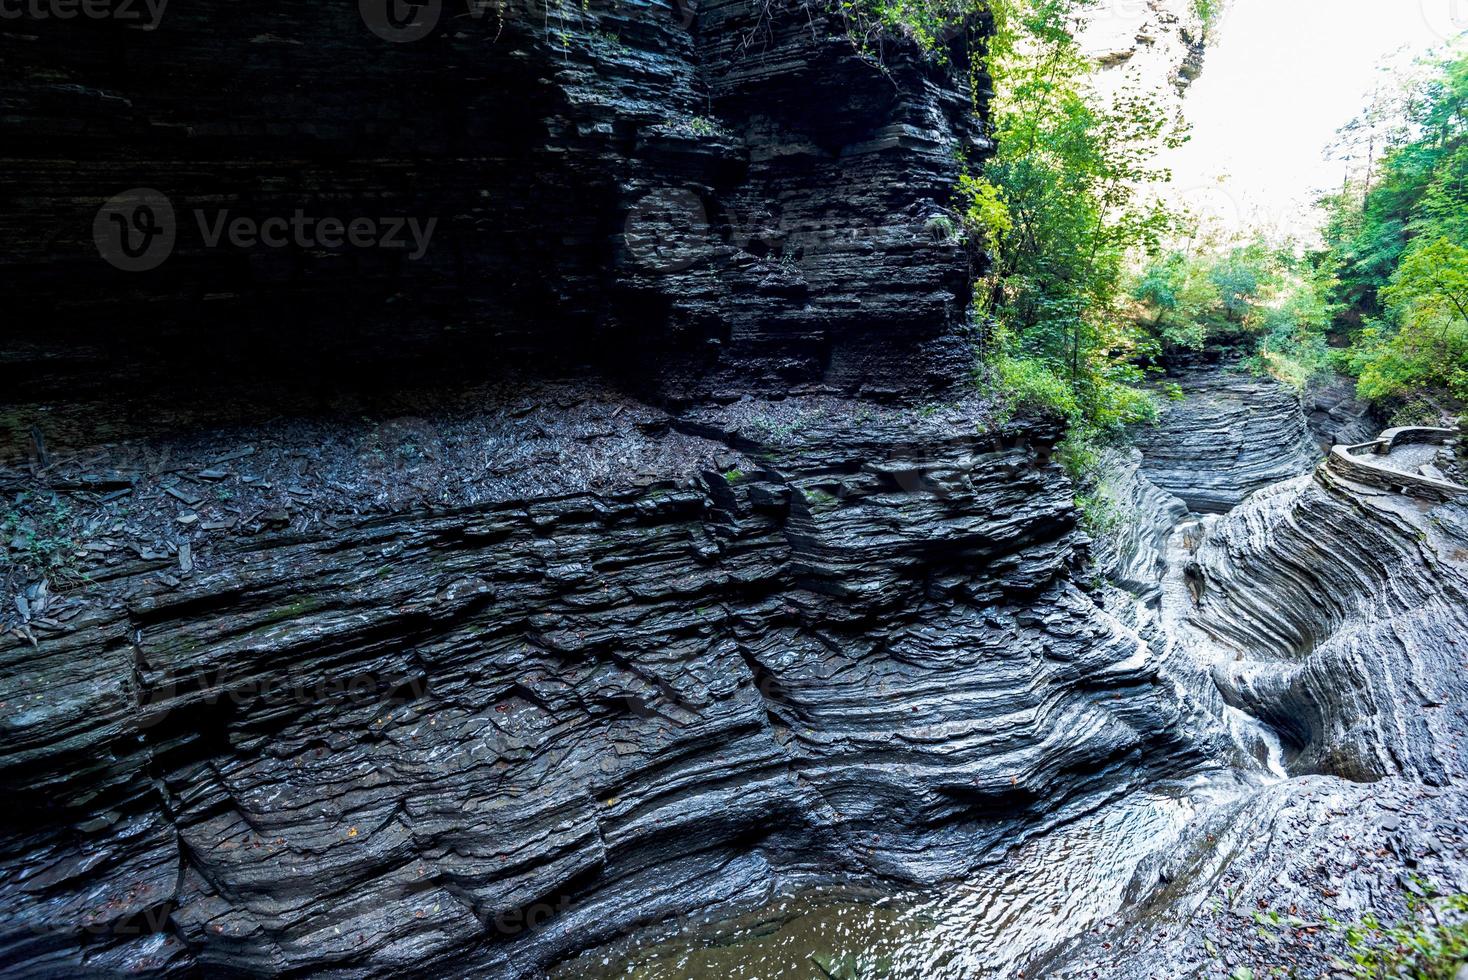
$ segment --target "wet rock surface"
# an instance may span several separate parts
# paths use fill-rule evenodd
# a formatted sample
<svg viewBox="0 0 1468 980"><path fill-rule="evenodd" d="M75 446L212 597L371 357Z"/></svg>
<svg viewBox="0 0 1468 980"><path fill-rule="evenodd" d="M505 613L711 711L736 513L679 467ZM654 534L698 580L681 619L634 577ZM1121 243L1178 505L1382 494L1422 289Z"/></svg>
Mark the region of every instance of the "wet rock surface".
<svg viewBox="0 0 1468 980"><path fill-rule="evenodd" d="M7 976L110 975L589 976L681 923L817 888L909 889L879 918L868 899L780 913L834 957L858 920L896 977L1023 969L1027 975L1226 975L1239 965L1325 976L1343 941L1322 923L1400 907L1404 874L1463 890L1461 799L1468 516L1463 503L1417 500L1319 468L1266 486L1226 514L1200 516L1150 480L1147 450L1117 453L1103 491L1115 520L1093 540L1080 532L1070 484L1048 456L1058 432L1033 419L1002 426L979 398L909 409L817 395L663 411L595 385L519 383L413 416L308 429L245 426L73 455L57 447L37 477L60 482L83 522L107 529L84 553L86 585L20 592L0 648L5 736L0 774L12 803L0 843L6 906L0 961ZM1174 406L1165 424L1213 440L1235 418L1233 466L1214 452L1195 468L1211 502L1304 459L1305 419L1293 394L1228 375ZM123 498L82 479L98 470L126 483ZM282 517L246 519L279 496Z"/></svg>
<svg viewBox="0 0 1468 980"><path fill-rule="evenodd" d="M1236 506L1254 491L1312 470L1322 457L1303 416L1298 395L1267 378L1257 378L1232 367L1198 367L1181 372L1175 379L1187 398L1167 406L1158 425L1138 433L1137 444L1144 454L1143 473L1158 487L1183 499L1193 511L1218 514Z"/></svg>
<svg viewBox="0 0 1468 980"><path fill-rule="evenodd" d="M12 802L0 842L6 908L0 958L4 975L593 976L625 955L649 977L711 975L731 968L687 959L717 947L748 967L767 953L699 940L672 959L641 952L656 937L700 935L688 919L743 908L835 963L853 934L886 953L890 975L1226 975L1239 965L1325 975L1343 940L1321 923L1399 907L1404 873L1462 890L1461 755L1468 512L1314 470L1267 486L1224 515L1198 515L1152 481L1146 449L1115 454L1102 490L1112 518L1094 539L1080 532L1071 486L1049 456L1058 431L1035 419L1001 425L980 398L909 409L819 395L658 410L602 385L522 382L446 400L411 417L227 428L71 453L57 446L29 479L51 480L99 535L82 539L81 582L19 589L0 647L4 734L0 776ZM1173 407L1166 425L1215 440L1233 418L1235 457L1195 467L1211 503L1305 457L1300 402L1264 381L1225 376ZM123 497L82 478L101 471L125 485ZM1271 463L1265 430L1290 435ZM804 894L866 888L811 905ZM877 916L870 895L895 896Z"/></svg>
<svg viewBox="0 0 1468 980"><path fill-rule="evenodd" d="M1185 843L1140 868L1128 886L1138 902L1115 923L1078 942L1046 970L1055 976L1231 976L1239 969L1312 977L1335 975L1350 958L1342 928L1371 915L1388 922L1404 919L1412 896L1468 891L1463 752L1468 570L1468 503L1418 500L1321 469L1265 488L1223 517L1207 518L1186 536L1179 554L1187 587L1171 632L1208 675L1229 709L1259 720L1278 742L1278 780L1203 811Z"/></svg>
<svg viewBox="0 0 1468 980"><path fill-rule="evenodd" d="M1086 534L1045 420L998 422L991 406L953 386L971 364L959 335L975 256L942 232L962 149L975 161L989 150L966 105L967 33L940 65L897 42L877 66L823 9L743 3L521 11L513 5L441 20L421 42L384 46L349 8L192 8L147 35L105 23L4 25L14 200L0 227L20 328L4 349L5 577L0 636L0 977L584 977L686 922L821 887L903 899L922 916L908 975L1188 976L1292 965L1300 976L1325 975L1342 942L1319 922L1398 907L1404 870L1465 890L1460 792L1468 518L1460 501L1432 504L1317 470L1320 442L1361 432L1360 411L1339 391L1297 395L1240 373L1199 368L1179 379L1187 396L1110 467L1111 527ZM98 205L127 186L159 186L183 208L439 217L439 237L423 258L300 248L262 256L185 241L156 277L127 279L99 260L89 234ZM1191 46L1178 4L1148 1L1145 16ZM324 393L344 377L399 394L395 404ZM142 305L147 329L118 331L117 311ZM255 375L288 389L265 399Z"/></svg>
<svg viewBox="0 0 1468 980"><path fill-rule="evenodd" d="M1468 890L1463 779L1465 612L1468 608L1468 513L1462 500L1436 504L1342 479L1324 468L1265 487L1226 515L1197 515L1146 479L1147 460L1134 452L1113 457L1101 493L1120 520L1095 545L1099 569L1110 578L1093 596L1131 636L1188 734L1192 760L1169 776L1102 801L1061 807L1067 818L1028 842L1022 833L994 843L995 862L929 891L884 891L879 901L819 892L781 899L748 919L685 928L676 938L575 961L588 976L778 975L825 963L854 975L1132 977L1269 975L1275 969L1310 978L1337 975L1349 956L1344 927L1367 917L1402 920L1412 896ZM1215 401L1178 402L1173 423L1182 428L1191 409L1210 425L1220 412ZM1256 431L1240 439L1262 456L1268 439ZM1226 379L1230 395L1243 388L1239 379Z"/></svg>
<svg viewBox="0 0 1468 980"><path fill-rule="evenodd" d="M0 650L7 714L1 776L14 804L5 830L6 972L14 976L103 973L112 963L156 975L308 973L341 976L535 975L558 958L650 922L760 895L774 883L849 877L921 883L961 876L995 844L1059 819L1068 802L1169 773L1195 752L1132 634L1072 584L1077 516L1042 427L993 429L980 402L921 413L829 400L705 409L682 419L641 417L669 452L661 471L611 490L534 494L507 484L508 500L450 501L441 510L312 522L220 546L179 582L148 568L115 568L97 583L102 594L67 619L8 633ZM632 430L607 447L607 457L634 462L645 437ZM602 418L608 405L583 402L585 417Z"/></svg>

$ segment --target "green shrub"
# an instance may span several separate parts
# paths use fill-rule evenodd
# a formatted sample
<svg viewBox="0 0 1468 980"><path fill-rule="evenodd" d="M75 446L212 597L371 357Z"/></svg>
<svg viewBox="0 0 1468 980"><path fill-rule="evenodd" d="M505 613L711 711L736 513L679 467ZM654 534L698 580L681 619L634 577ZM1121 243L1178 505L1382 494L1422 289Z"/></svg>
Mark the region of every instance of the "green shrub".
<svg viewBox="0 0 1468 980"><path fill-rule="evenodd" d="M1079 420L1081 407L1071 386L1056 370L1038 358L1000 354L989 362L990 391L1001 403L1008 414L1023 410L1033 410L1057 415L1069 421Z"/></svg>
<svg viewBox="0 0 1468 980"><path fill-rule="evenodd" d="M687 125L687 130L695 135L705 137L719 137L725 135L725 130L715 121L703 116L693 116Z"/></svg>
<svg viewBox="0 0 1468 980"><path fill-rule="evenodd" d="M1352 961L1341 965L1359 980L1395 980L1400 977L1415 980L1455 980L1461 967L1468 963L1468 895L1438 896L1417 881L1417 888L1425 892L1422 896L1408 895L1409 917L1389 927L1368 914L1357 924L1342 928Z"/></svg>

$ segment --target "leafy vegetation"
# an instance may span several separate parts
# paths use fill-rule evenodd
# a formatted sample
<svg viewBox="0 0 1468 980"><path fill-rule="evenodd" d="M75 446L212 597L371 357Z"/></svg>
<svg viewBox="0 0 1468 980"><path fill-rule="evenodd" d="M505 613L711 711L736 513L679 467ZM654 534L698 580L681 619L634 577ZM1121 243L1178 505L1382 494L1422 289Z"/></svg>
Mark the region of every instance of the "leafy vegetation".
<svg viewBox="0 0 1468 980"><path fill-rule="evenodd" d="M1093 85L1094 64L1082 55L1073 28L1090 0L1004 0L993 5L995 31L984 66L994 81L993 130L999 150L981 174L961 182L967 224L987 245L994 262L976 290L984 375L992 389L1014 406L1044 408L1066 417L1071 431L1062 455L1080 476L1095 453L1091 447L1130 425L1155 419L1158 405L1141 384L1145 377L1139 362L1147 338L1127 314L1127 271L1133 255L1158 252L1176 217L1149 200L1142 189L1170 178L1151 164L1156 152L1186 139L1179 122L1157 94L1128 90L1104 99Z"/></svg>
<svg viewBox="0 0 1468 980"><path fill-rule="evenodd" d="M839 9L846 20L848 31L857 47L880 63L884 42L889 36L897 35L913 38L927 51L941 60L946 58L945 42L965 29L982 9L982 0L840 0Z"/></svg>
<svg viewBox="0 0 1468 980"><path fill-rule="evenodd" d="M1379 98L1341 132L1344 144L1364 142L1368 169L1323 200L1323 248L1306 253L1289 241L1274 247L1259 239L1223 252L1173 253L1147 267L1133 288L1140 321L1149 322L1163 347L1243 346L1251 365L1299 386L1332 368L1356 378L1360 395L1411 421L1433 419L1447 406L1468 400L1468 208L1468 54L1430 64L1399 93Z"/></svg>
<svg viewBox="0 0 1468 980"><path fill-rule="evenodd" d="M1350 962L1339 964L1359 980L1385 980L1399 978L1415 980L1453 980L1468 961L1468 895L1441 896L1430 886L1417 880L1413 886L1423 894L1407 894L1408 917L1397 924L1385 925L1369 914L1352 926L1331 925L1343 934L1350 952Z"/></svg>
<svg viewBox="0 0 1468 980"><path fill-rule="evenodd" d="M72 574L73 554L77 546L77 521L69 504L53 492L37 491L19 493L0 513L0 563L26 573L52 576Z"/></svg>
<svg viewBox="0 0 1468 980"><path fill-rule="evenodd" d="M1321 265L1335 272L1334 298L1345 306L1350 346L1342 365L1358 377L1361 395L1377 401L1405 400L1429 390L1446 391L1459 400L1468 399L1468 197L1468 52L1428 64L1426 72L1406 80L1404 91L1379 100L1342 132L1344 142L1368 140L1371 165L1357 180L1322 202L1328 217Z"/></svg>
<svg viewBox="0 0 1468 980"><path fill-rule="evenodd" d="M1136 274L1131 292L1137 321L1152 333L1157 349L1165 353L1214 347L1234 348L1244 357L1244 364L1300 388L1329 370L1333 361L1325 337L1341 307L1329 299L1334 280L1310 262L1299 257L1292 242L1275 247L1259 237L1218 251L1168 251Z"/></svg>
<svg viewBox="0 0 1468 980"><path fill-rule="evenodd" d="M694 135L706 137L719 137L727 135L724 129L715 121L703 116L694 116L687 122L686 130Z"/></svg>

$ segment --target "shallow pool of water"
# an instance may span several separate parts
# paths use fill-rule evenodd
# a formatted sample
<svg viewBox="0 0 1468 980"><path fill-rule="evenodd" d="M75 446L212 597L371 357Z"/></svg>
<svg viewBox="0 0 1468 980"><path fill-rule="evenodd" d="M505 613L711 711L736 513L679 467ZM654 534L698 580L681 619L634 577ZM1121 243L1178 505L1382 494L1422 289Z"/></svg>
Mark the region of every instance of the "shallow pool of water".
<svg viewBox="0 0 1468 980"><path fill-rule="evenodd" d="M1224 791L1200 783L1137 793L1013 849L1007 856L963 882L941 888L884 894L840 889L821 889L782 897L757 910L706 925L690 927L677 936L644 946L593 951L566 966L557 977L635 978L641 980L737 980L916 978L933 980L1012 976L1116 916L1138 897L1127 891L1136 878L1144 891L1152 885L1150 865L1180 845L1196 811Z"/></svg>

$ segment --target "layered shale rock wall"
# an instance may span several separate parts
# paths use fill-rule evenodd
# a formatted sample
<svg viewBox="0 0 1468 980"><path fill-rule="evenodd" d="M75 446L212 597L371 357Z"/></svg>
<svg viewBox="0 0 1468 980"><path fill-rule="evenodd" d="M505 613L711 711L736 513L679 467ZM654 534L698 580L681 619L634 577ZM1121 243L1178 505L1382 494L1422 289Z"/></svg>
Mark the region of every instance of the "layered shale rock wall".
<svg viewBox="0 0 1468 980"><path fill-rule="evenodd" d="M934 59L899 38L868 54L854 46L842 17L819 4L629 2L394 5L366 0L360 5L290 7L219 4L167 7L152 28L115 18L0 20L7 108L0 126L7 179L0 256L12 301L1 381L11 397L120 385L118 374L149 384L261 378L396 375L416 360L482 372L514 361L560 374L578 367L621 373L659 398L825 384L851 392L943 387L953 376L975 255L928 223L949 209L961 157L977 163L989 152L973 109L969 65L986 27L978 16ZM401 228L402 248L291 242L282 248L208 240L224 221L290 219L299 212L309 221L373 219L384 240L398 218L435 224L423 249ZM137 187L158 191L172 207L174 242L164 262L147 272L123 272L100 255L93 233L115 234L107 200ZM419 10L405 27L376 8Z"/></svg>
<svg viewBox="0 0 1468 980"><path fill-rule="evenodd" d="M1193 511L1221 514L1237 505L1254 492L1282 480L1310 471L1322 456L1303 413L1299 396L1284 386L1229 367L1191 367L1175 374L1185 398L1166 407L1159 425L1139 431L1136 441L1144 456L1143 472L1154 485L1183 499Z"/></svg>
<svg viewBox="0 0 1468 980"><path fill-rule="evenodd" d="M171 587L157 571L117 569L101 602L0 648L8 701L0 774L10 802L3 839L5 914L0 973L9 976L103 975L116 968L155 975L532 976L559 958L642 925L760 896L773 884L849 877L926 883L963 874L995 847L1064 820L1073 805L1185 766L1194 753L1172 697L1132 634L1071 582L1077 514L1042 433L989 429L960 408L927 418L832 401L773 431L756 406L695 413L662 438L707 468L673 469L619 492L562 494L259 538L215 555L213 570Z"/></svg>
<svg viewBox="0 0 1468 980"><path fill-rule="evenodd" d="M759 900L780 885L940 883L1166 777L1221 776L1274 733L1285 787L1445 784L1457 775L1454 704L1464 603L1461 504L1431 505L1312 473L1320 457L1297 396L1257 379L1201 371L1138 454L1119 455L1111 492L1127 520L1103 542L1080 532L1073 488L1050 456L1060 432L952 391L971 363L959 333L977 256L944 231L960 160L989 152L972 112L969 64L987 26L978 18L934 60L900 39L862 52L828 9L751 3L596 5L543 9L425 4L408 23L329 6L168 8L151 31L108 21L4 20L5 266L14 306L3 371L8 491L56 492L83 514L67 590L31 581L0 615L0 977L529 977L639 928ZM421 256L377 248L208 246L195 216L287 217L299 209L313 217L439 220ZM125 273L100 255L92 227L103 201L137 186L158 189L177 212L177 242L153 271ZM220 393L253 401L292 377L310 391L349 379L386 391L387 419L310 415L312 429L268 401L220 423ZM1230 873L1202 842L1127 891L1169 914L1183 907L1168 880ZM1298 794L1280 788L1200 823L1246 849ZM506 372L499 387L466 390L457 427L440 428L402 378L445 382ZM1142 925L1148 956L1095 955L1141 972L1166 957ZM1254 743L1230 742L1226 708L1253 726Z"/></svg>

